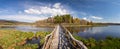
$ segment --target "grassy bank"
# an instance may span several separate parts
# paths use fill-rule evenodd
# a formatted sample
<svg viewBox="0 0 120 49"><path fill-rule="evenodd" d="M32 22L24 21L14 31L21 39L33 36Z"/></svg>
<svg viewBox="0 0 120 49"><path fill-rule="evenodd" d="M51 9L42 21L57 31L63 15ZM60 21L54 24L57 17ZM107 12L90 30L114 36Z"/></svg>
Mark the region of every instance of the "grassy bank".
<svg viewBox="0 0 120 49"><path fill-rule="evenodd" d="M1 47L0 49L2 49L2 48L5 49L13 49L11 48L20 49L35 49L39 46L36 44L26 44L25 45L26 41L27 38L32 39L32 37L36 36L36 37L40 36L41 38L41 39L40 43L43 44L44 43L44 39L46 35L50 33L51 32L37 32L36 35L34 33L30 32L24 32L16 30L0 30L0 47Z"/></svg>
<svg viewBox="0 0 120 49"><path fill-rule="evenodd" d="M75 39L76 38L78 40L82 41L88 48L89 49L120 49L120 38L106 37L106 39L105 40L101 40L97 41L93 38L85 39L78 36L73 35Z"/></svg>

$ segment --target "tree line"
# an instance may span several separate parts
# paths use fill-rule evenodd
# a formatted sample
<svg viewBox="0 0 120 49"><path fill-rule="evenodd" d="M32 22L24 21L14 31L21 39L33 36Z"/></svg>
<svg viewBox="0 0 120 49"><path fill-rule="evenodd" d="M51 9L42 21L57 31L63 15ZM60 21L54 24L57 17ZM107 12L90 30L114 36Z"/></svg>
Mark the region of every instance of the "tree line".
<svg viewBox="0 0 120 49"><path fill-rule="evenodd" d="M37 21L37 23L42 23L40 24L45 23L52 23L56 24L57 23L61 23L74 24L87 25L92 25L93 24L92 21L88 21L83 19L76 18L72 18L74 17L69 14L65 14L67 15L58 15L51 17L47 18L49 19Z"/></svg>

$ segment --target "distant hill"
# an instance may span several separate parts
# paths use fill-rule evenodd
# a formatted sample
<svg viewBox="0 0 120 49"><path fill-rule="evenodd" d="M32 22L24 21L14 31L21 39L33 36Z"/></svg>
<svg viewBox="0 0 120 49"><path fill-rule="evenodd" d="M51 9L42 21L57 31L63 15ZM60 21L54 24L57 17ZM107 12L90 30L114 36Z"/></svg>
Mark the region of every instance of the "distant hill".
<svg viewBox="0 0 120 49"><path fill-rule="evenodd" d="M26 22L21 22L12 20L0 20L0 25L14 25L25 24L31 24Z"/></svg>

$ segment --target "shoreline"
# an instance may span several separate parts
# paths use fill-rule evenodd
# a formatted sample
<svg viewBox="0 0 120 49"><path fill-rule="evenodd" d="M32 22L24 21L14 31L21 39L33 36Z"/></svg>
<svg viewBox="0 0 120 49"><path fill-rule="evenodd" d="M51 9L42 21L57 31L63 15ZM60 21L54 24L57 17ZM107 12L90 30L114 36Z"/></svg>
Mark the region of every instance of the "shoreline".
<svg viewBox="0 0 120 49"><path fill-rule="evenodd" d="M7 27L8 26L8 27L21 26L27 26L40 27L54 27L58 24L42 24L40 25L0 25L0 29L2 27ZM110 26L108 25L85 25L73 24L62 24L63 26L68 27L95 27L106 26Z"/></svg>
<svg viewBox="0 0 120 49"><path fill-rule="evenodd" d="M110 26L108 25L77 25L79 24L75 25L77 24L71 24L73 25L67 24L68 25L65 24L61 24L65 27L97 27L106 26ZM35 26L40 27L55 27L57 25L38 25L40 26L35 25Z"/></svg>

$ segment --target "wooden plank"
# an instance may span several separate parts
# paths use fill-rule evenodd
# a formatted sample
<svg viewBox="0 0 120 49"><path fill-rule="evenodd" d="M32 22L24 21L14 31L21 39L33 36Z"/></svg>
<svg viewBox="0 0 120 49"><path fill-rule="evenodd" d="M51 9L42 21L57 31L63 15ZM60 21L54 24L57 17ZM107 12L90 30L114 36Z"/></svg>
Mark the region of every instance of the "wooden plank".
<svg viewBox="0 0 120 49"><path fill-rule="evenodd" d="M79 41L75 39L72 35L66 28L61 25L57 25L50 35L46 36L45 42L42 49L89 49L81 42L83 41Z"/></svg>

